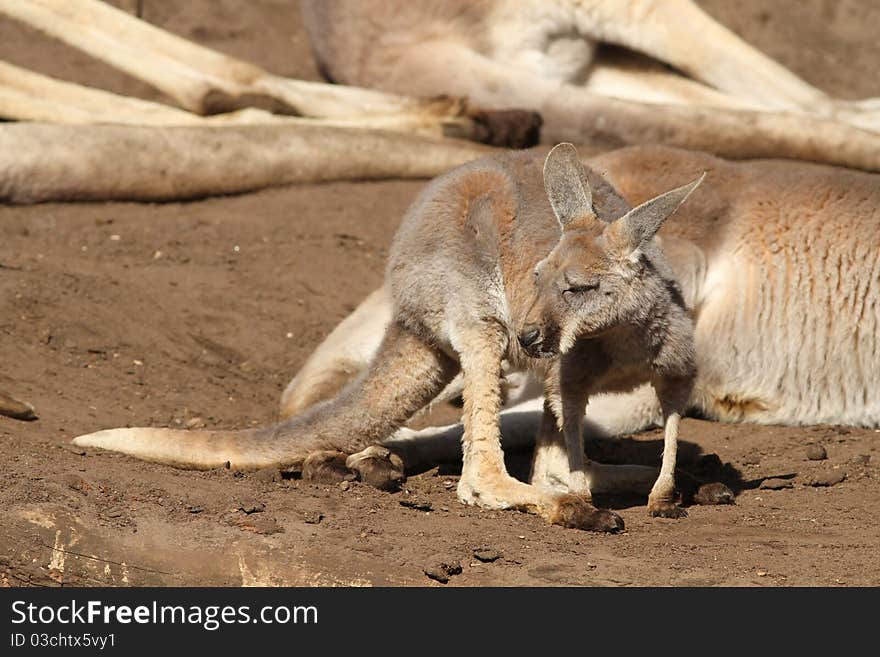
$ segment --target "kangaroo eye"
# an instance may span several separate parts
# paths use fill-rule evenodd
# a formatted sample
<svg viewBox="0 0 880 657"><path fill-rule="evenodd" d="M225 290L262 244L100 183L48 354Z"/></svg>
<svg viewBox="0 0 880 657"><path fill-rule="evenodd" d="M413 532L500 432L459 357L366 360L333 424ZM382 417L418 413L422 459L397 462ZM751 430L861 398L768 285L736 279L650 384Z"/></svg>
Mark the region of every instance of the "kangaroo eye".
<svg viewBox="0 0 880 657"><path fill-rule="evenodd" d="M593 284L573 285L566 289L565 292L573 294L581 294L596 290L599 288L598 282Z"/></svg>

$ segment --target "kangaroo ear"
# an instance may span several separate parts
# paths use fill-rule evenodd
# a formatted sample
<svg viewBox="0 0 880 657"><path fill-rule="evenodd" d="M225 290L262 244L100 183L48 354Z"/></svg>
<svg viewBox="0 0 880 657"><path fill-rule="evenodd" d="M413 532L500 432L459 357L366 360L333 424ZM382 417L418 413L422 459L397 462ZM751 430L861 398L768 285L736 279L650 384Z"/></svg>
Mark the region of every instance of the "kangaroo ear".
<svg viewBox="0 0 880 657"><path fill-rule="evenodd" d="M617 220L610 226L622 240L624 246L630 250L638 248L655 235L666 219L672 215L688 197L702 182L706 175L705 171L699 178L690 183L662 194L632 209L625 215Z"/></svg>
<svg viewBox="0 0 880 657"><path fill-rule="evenodd" d="M544 163L543 174L545 189L556 217L564 232L577 221L591 221L596 219L592 204L592 194L587 179L586 172L573 145L569 143L560 143L551 150Z"/></svg>

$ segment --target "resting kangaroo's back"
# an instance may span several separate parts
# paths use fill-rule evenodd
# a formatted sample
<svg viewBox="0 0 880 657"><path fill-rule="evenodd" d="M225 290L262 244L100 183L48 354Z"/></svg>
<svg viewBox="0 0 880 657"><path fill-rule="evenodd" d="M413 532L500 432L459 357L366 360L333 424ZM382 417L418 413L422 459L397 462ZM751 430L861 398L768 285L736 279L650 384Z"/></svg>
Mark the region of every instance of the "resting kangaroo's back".
<svg viewBox="0 0 880 657"><path fill-rule="evenodd" d="M692 407L698 414L724 421L793 424L829 423L880 427L880 248L880 176L824 166L777 161L729 162L703 153L656 146L619 149L589 160L633 206L707 171L705 182L660 230L664 252L695 315L698 376ZM303 376L292 382L283 399L312 401L321 396L311 382L324 371L338 371L333 337L315 351ZM597 420L610 431L633 431L657 421L648 404L634 415L635 402L620 403ZM381 325L391 317L387 290L381 290L359 308L359 324ZM355 330L345 338L364 346L362 352L344 354L347 372L362 369L375 350L374 343Z"/></svg>
<svg viewBox="0 0 880 657"><path fill-rule="evenodd" d="M693 404L697 411L717 420L767 423L880 425L880 265L880 183L876 175L810 164L770 161L731 163L708 155L659 147L640 147L611 152L590 161L634 204L707 169L709 178L664 228L665 248L694 309L699 374ZM685 238L673 245L668 238Z"/></svg>

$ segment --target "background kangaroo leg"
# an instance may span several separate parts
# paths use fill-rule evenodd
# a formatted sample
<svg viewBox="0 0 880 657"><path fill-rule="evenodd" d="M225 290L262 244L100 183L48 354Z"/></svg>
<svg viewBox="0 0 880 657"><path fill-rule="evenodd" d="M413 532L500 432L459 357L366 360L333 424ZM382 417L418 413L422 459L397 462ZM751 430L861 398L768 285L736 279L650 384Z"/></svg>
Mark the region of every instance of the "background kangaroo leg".
<svg viewBox="0 0 880 657"><path fill-rule="evenodd" d="M387 129L399 129L499 143L522 141L525 146L536 139L537 125L523 128L521 134L497 135L510 121L509 117L497 117L469 109L463 100L448 98L417 99L373 90L296 80L273 75L254 65L214 51L162 30L98 0L0 0L0 13L22 22L93 56L159 89L186 109L199 114L212 114L250 107L259 107L272 112L322 118L345 119L370 115ZM534 117L522 115L514 123L534 123Z"/></svg>
<svg viewBox="0 0 880 657"><path fill-rule="evenodd" d="M758 101L741 98L672 72L655 61L636 55L613 55L599 54L590 68L583 86L585 90L598 95L646 103L689 105L735 109L755 110L768 109Z"/></svg>
<svg viewBox="0 0 880 657"><path fill-rule="evenodd" d="M722 25L689 0L654 2L650 0L635 0L630 2L603 3L598 8L599 18L580 12L575 4L576 22L592 23L600 40L631 48L672 65L694 78L737 97L756 101L769 109L795 109L820 114L830 109L830 99L821 91L813 87L777 62L759 51Z"/></svg>
<svg viewBox="0 0 880 657"><path fill-rule="evenodd" d="M271 124L311 127L316 126L395 131L437 136L450 132L455 133L450 126L442 125L433 117L418 113L370 114L349 117L311 118L275 114L261 109L249 108L208 116L202 116L163 104L119 95L98 89L59 80L0 61L0 118L19 121L36 121L63 124L123 124L145 126L225 126Z"/></svg>
<svg viewBox="0 0 880 657"><path fill-rule="evenodd" d="M182 110L157 103L122 96L101 90L58 80L0 61L0 118L72 124L93 123L132 123L142 125L192 125L202 123L204 119Z"/></svg>
<svg viewBox="0 0 880 657"><path fill-rule="evenodd" d="M566 141L608 147L639 143L658 143L706 151L733 158L782 157L835 164L868 170L880 170L880 135L845 124L805 116L722 108L706 108L694 106L648 104L599 96L579 87L547 79L492 60L461 44L448 42L435 42L411 48L394 73L383 81L384 87L427 95L442 90L453 95L466 96L478 105L489 108L516 106L540 112L543 119L542 138L546 141ZM470 71L469 75L458 75L461 70Z"/></svg>
<svg viewBox="0 0 880 657"><path fill-rule="evenodd" d="M755 48L715 20L690 0L675 0L671 2L654 2L650 0L639 0L629 3L603 3L600 9L602 17L597 29L603 40L636 50L676 67L687 75L735 98L754 103L766 109L793 111L803 114L836 119L867 130L880 130L880 114L874 105L875 98L864 101L844 101L831 98ZM584 15L581 20L595 20ZM736 106L732 101L724 106Z"/></svg>
<svg viewBox="0 0 880 657"><path fill-rule="evenodd" d="M487 153L487 147L468 142L395 133L293 125L206 127L65 126L42 124L0 123L0 200L13 203L31 203L58 200L124 200L157 201L182 200L222 194L235 194L279 185L334 180L372 180L386 178L429 178Z"/></svg>

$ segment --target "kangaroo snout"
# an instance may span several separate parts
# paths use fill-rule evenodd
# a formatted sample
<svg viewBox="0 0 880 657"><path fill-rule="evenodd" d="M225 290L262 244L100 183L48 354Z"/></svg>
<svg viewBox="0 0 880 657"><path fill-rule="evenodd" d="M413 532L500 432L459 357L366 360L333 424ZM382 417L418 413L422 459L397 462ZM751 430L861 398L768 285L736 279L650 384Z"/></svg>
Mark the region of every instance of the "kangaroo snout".
<svg viewBox="0 0 880 657"><path fill-rule="evenodd" d="M528 325L519 332L517 338L520 345L529 357L534 358L549 358L557 355L559 350L558 331L546 326L532 325Z"/></svg>

